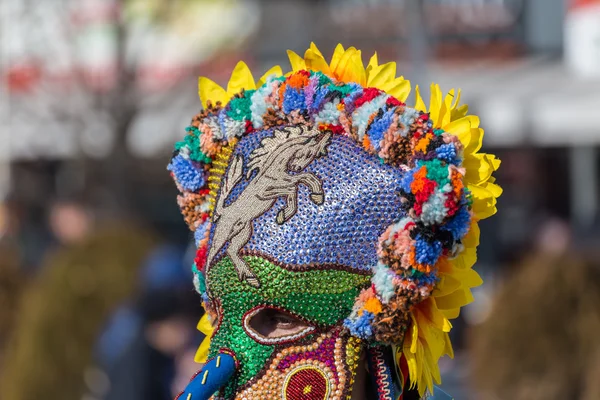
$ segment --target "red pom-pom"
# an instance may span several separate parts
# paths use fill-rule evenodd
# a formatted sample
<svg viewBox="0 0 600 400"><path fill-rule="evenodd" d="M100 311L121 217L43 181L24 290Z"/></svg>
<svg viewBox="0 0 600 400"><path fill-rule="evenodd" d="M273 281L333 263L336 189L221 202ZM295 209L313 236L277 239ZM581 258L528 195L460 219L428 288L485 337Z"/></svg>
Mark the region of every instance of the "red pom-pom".
<svg viewBox="0 0 600 400"><path fill-rule="evenodd" d="M194 258L194 261L196 266L200 271L204 271L207 258L207 255L208 251L207 246L203 246L197 249L195 260Z"/></svg>
<svg viewBox="0 0 600 400"><path fill-rule="evenodd" d="M399 106L403 106L406 104L393 97L394 96L390 96L386 101L386 104L389 106L395 106L393 107Z"/></svg>
<svg viewBox="0 0 600 400"><path fill-rule="evenodd" d="M251 121L250 120L246 120L245 125L245 133L251 133L255 131L255 130Z"/></svg>
<svg viewBox="0 0 600 400"><path fill-rule="evenodd" d="M339 125L328 124L323 127L323 130L328 130L332 132L334 134L344 134L345 132L344 128L340 125Z"/></svg>
<svg viewBox="0 0 600 400"><path fill-rule="evenodd" d="M363 94L354 102L355 108L357 108L379 96L379 95L383 93L378 89L376 88L368 88L364 89Z"/></svg>
<svg viewBox="0 0 600 400"><path fill-rule="evenodd" d="M454 198L454 193L447 193L447 198L445 202L445 206L448 210L447 214L448 216L452 216L459 210L459 206L455 197Z"/></svg>

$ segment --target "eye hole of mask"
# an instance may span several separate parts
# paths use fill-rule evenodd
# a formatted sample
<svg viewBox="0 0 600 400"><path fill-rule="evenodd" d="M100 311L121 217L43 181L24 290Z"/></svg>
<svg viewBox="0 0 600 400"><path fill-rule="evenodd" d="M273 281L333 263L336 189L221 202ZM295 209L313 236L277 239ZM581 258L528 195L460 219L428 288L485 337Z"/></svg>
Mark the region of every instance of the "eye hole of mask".
<svg viewBox="0 0 600 400"><path fill-rule="evenodd" d="M244 328L248 335L261 344L274 344L296 340L313 332L315 327L300 319L284 311L274 308L265 306L253 310L246 314L243 321Z"/></svg>

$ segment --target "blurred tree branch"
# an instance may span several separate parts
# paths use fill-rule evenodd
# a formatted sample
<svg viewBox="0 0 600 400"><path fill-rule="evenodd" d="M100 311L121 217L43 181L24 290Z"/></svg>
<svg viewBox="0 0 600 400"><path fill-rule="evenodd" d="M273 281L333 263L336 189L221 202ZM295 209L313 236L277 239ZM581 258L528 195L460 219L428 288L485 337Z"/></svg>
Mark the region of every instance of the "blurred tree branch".
<svg viewBox="0 0 600 400"><path fill-rule="evenodd" d="M101 162L100 181L105 182L117 209L126 212L132 208L130 190L134 164L129 134L136 121L151 108L164 112L173 108L184 84L189 84L198 73L197 68L223 46L227 48L241 42L252 28L252 21L246 11L252 11L248 1L175 0L171 1L145 0L93 0L82 2L71 0L55 0L52 4L35 2L31 0L7 0L0 15L10 32L10 40L2 43L14 56L0 62L3 77L7 80L11 113L8 125L18 124L32 130L25 134L33 140L24 153L37 154L48 142L42 135L39 141L35 132L53 129L54 136L59 128L61 143L49 143L59 149L69 141L77 146L76 159L67 162L81 175L98 174L96 165ZM91 162L90 141L110 149L108 154L102 154L103 161ZM232 23L237 18L247 22L243 25ZM105 144L112 140L110 147Z"/></svg>

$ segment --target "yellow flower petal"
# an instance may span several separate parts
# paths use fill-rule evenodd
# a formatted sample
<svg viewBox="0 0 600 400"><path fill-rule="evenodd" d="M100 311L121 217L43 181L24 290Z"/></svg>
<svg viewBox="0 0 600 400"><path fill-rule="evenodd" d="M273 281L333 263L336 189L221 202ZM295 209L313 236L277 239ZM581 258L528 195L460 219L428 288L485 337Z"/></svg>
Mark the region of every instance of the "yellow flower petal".
<svg viewBox="0 0 600 400"><path fill-rule="evenodd" d="M197 330L205 334L206 335L211 335L214 330L214 328L211 323L207 312L201 318L198 323L197 326Z"/></svg>
<svg viewBox="0 0 600 400"><path fill-rule="evenodd" d="M462 307L468 304L473 301L473 297L470 291L459 290L452 293L446 296L436 297L436 302L440 310L444 310Z"/></svg>
<svg viewBox="0 0 600 400"><path fill-rule="evenodd" d="M366 72L362 63L361 52L350 46L346 51L341 58L336 68L333 72L333 75L338 79L344 82L355 82L365 86L366 82Z"/></svg>
<svg viewBox="0 0 600 400"><path fill-rule="evenodd" d="M282 68L278 65L276 65L269 69L258 81L256 86L259 87L263 86L266 82L267 78L272 75L279 76L283 75Z"/></svg>
<svg viewBox="0 0 600 400"><path fill-rule="evenodd" d="M456 94L454 102L451 107L451 112L454 112L457 108L459 104L461 96L461 91L462 90L458 89ZM453 117L452 119L454 119Z"/></svg>
<svg viewBox="0 0 600 400"><path fill-rule="evenodd" d="M351 58L356 51L355 47L350 47L343 52L339 57L335 66L332 65L331 68L333 74L335 78L343 81L342 76L349 67L349 65Z"/></svg>
<svg viewBox="0 0 600 400"><path fill-rule="evenodd" d="M424 384L429 392L433 394L434 386L434 382L439 384L441 380L439 369L437 365L437 360L433 362L434 356L429 346L424 346L423 356L424 360L424 369L423 374ZM425 394L423 389L423 393L420 393L421 397ZM445 344L442 341L441 345Z"/></svg>
<svg viewBox="0 0 600 400"><path fill-rule="evenodd" d="M214 328L210 322L209 318L207 313L205 313L197 325L197 329L205 335L205 337L202 342L197 351L194 358L195 362L200 363L205 363L207 359L210 345L210 340L214 331Z"/></svg>
<svg viewBox="0 0 600 400"><path fill-rule="evenodd" d="M454 98L454 88L444 97L441 107L439 118L440 119L439 126L443 127L448 124L451 120L451 112L452 102Z"/></svg>
<svg viewBox="0 0 600 400"><path fill-rule="evenodd" d="M202 104L204 108L206 108L209 100L213 102L213 104L220 102L224 105L229 101L230 97L226 91L220 86L213 81L208 78L204 77L200 77L198 83L199 89L199 96Z"/></svg>
<svg viewBox="0 0 600 400"><path fill-rule="evenodd" d="M435 300L432 296L418 305L417 307L420 313L422 313L425 318L437 329L443 332L450 332L452 325L441 313L438 308ZM419 321L418 317L416 321Z"/></svg>
<svg viewBox="0 0 600 400"><path fill-rule="evenodd" d="M471 128L470 141L465 147L464 154L471 154L475 153L480 150L482 144L484 132L482 128Z"/></svg>
<svg viewBox="0 0 600 400"><path fill-rule="evenodd" d="M330 64L330 68L332 72L336 70L341 59L345 52L345 50L342 44L338 43L334 50Z"/></svg>
<svg viewBox="0 0 600 400"><path fill-rule="evenodd" d="M418 386L419 388L423 388L423 380L424 382L423 372L425 364L424 359L424 351L423 346L417 338L416 354L415 354L417 361L417 366L416 375L418 379Z"/></svg>
<svg viewBox="0 0 600 400"><path fill-rule="evenodd" d="M452 293L457 290L461 288L461 282L455 277L452 274L440 273L439 281L435 288L433 292L433 297L443 296Z"/></svg>
<svg viewBox="0 0 600 400"><path fill-rule="evenodd" d="M415 109L420 111L423 112L427 112L427 108L421 96L420 91L419 85L416 85L415 90L416 94L415 95L416 99L415 104Z"/></svg>
<svg viewBox="0 0 600 400"><path fill-rule="evenodd" d="M500 167L501 161L500 159L496 158L496 156L492 154L485 154L486 157L491 164L495 172Z"/></svg>
<svg viewBox="0 0 600 400"><path fill-rule="evenodd" d="M452 345L449 334L447 333L445 333L445 345L444 354L449 356L450 358L454 358L454 352L452 346Z"/></svg>
<svg viewBox="0 0 600 400"><path fill-rule="evenodd" d="M314 42L311 42L310 45L309 49L313 52L319 56L324 59L324 57L323 55L318 48Z"/></svg>
<svg viewBox="0 0 600 400"><path fill-rule="evenodd" d="M468 111L468 105L465 104L457 108L451 112L451 116L452 120L458 119L463 117L467 115Z"/></svg>
<svg viewBox="0 0 600 400"><path fill-rule="evenodd" d="M294 52L290 50L287 50L287 52L291 67L292 67L292 71L296 72L294 71L306 70L306 64L304 59Z"/></svg>
<svg viewBox="0 0 600 400"><path fill-rule="evenodd" d="M442 102L442 97L440 87L436 84L431 84L431 91L429 109L430 118L433 122L435 128L441 127L441 121L439 120Z"/></svg>
<svg viewBox="0 0 600 400"><path fill-rule="evenodd" d="M360 50L357 50L351 58L352 72L352 76L348 82L355 82L363 86L367 85L366 84L366 73L362 59L362 54Z"/></svg>
<svg viewBox="0 0 600 400"><path fill-rule="evenodd" d="M462 286L464 286L465 290L469 290L472 288L479 286L484 283L478 272L470 268L462 270L460 274L461 278L460 278Z"/></svg>
<svg viewBox="0 0 600 400"><path fill-rule="evenodd" d="M471 123L469 119L465 118L462 118L446 124L443 127L444 131L452 134L458 137L458 138L465 148L468 146L471 140Z"/></svg>
<svg viewBox="0 0 600 400"><path fill-rule="evenodd" d="M404 103L408 97L410 93L411 89L410 81L404 79L403 77L398 77L394 81L384 84L379 88L383 90L387 93L395 97Z"/></svg>
<svg viewBox="0 0 600 400"><path fill-rule="evenodd" d="M462 117L467 119L470 121L472 129L473 128L478 128L480 125L480 120L478 116L469 115L469 116Z"/></svg>
<svg viewBox="0 0 600 400"><path fill-rule="evenodd" d="M465 248L458 256L450 261L453 266L459 269L463 269L470 268L474 265L477 259L476 248Z"/></svg>
<svg viewBox="0 0 600 400"><path fill-rule="evenodd" d="M411 321L410 326L408 332L411 333L407 335L410 340L410 344L409 349L411 353L416 354L418 345L418 326L416 323L415 317L412 313L411 316Z"/></svg>
<svg viewBox="0 0 600 400"><path fill-rule="evenodd" d="M463 239L463 245L467 248L475 248L479 245L480 231L478 224L476 221L472 221L469 232L467 234Z"/></svg>
<svg viewBox="0 0 600 400"><path fill-rule="evenodd" d="M331 71L329 66L326 61L322 55L318 50L318 48L316 53L312 48L305 52L304 58L306 65L307 69L315 71L319 71L325 73L323 74L331 75Z"/></svg>
<svg viewBox="0 0 600 400"><path fill-rule="evenodd" d="M502 194L503 191L501 187L498 185L491 182L487 182L485 185L485 189L492 193L493 196L497 198L498 197Z"/></svg>
<svg viewBox="0 0 600 400"><path fill-rule="evenodd" d="M230 97L244 90L251 90L256 89L255 81L249 68L245 62L241 61L238 62L233 71L227 87L227 92Z"/></svg>
<svg viewBox="0 0 600 400"><path fill-rule="evenodd" d="M396 71L396 62L391 62L382 65L373 67L369 72L367 80L367 86L371 87L382 88L389 82L393 81L395 79Z"/></svg>
<svg viewBox="0 0 600 400"><path fill-rule="evenodd" d="M473 201L473 205L472 209L478 219L484 219L496 213L496 199L492 193L488 190L480 186L474 185L467 185L472 195Z"/></svg>
<svg viewBox="0 0 600 400"><path fill-rule="evenodd" d="M463 165L466 169L465 181L470 184L479 184L485 182L491 175L493 171L491 163L487 160L483 154L472 154L465 157L463 161Z"/></svg>
<svg viewBox="0 0 600 400"><path fill-rule="evenodd" d="M458 318L460 314L461 308L459 307L456 308L447 310L439 310L450 320L452 320Z"/></svg>
<svg viewBox="0 0 600 400"><path fill-rule="evenodd" d="M370 59L366 69L367 77L367 82L369 82L370 76L372 70L379 66L377 52L375 52ZM395 78L395 75L391 78Z"/></svg>

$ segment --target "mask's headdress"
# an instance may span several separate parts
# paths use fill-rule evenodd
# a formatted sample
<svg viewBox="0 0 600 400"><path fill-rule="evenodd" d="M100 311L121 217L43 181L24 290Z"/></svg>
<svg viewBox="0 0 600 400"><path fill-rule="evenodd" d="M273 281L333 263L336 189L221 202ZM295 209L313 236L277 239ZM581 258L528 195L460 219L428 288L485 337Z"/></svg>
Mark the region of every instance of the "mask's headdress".
<svg viewBox="0 0 600 400"><path fill-rule="evenodd" d="M226 90L207 78L199 79L199 93L204 109L193 121L184 140L176 144L176 151L169 168L181 192L178 201L186 221L195 235L198 249L194 267L196 288L202 295L209 315L212 305L206 292L205 269L207 258L213 259L209 246L214 211L224 206L217 201L219 190L230 191L243 178L240 161L233 156L236 143L245 137L270 128L285 126L307 126L329 134L348 137L383 165L388 165L403 173L397 195L401 198L397 214L376 242L378 263L362 266L371 275L371 285L364 285L344 323L351 335L367 342L393 346L395 364L408 370L409 382L422 393L433 392L433 382L440 382L439 357L453 354L448 334L452 327L450 320L458 316L461 307L473 300L470 289L483 283L473 268L479 237L478 221L496 213L496 199L502 191L491 176L501 163L492 155L480 153L483 135L478 116L468 115L468 106L459 104L461 92L452 90L444 97L438 85L432 85L429 106L425 105L417 86L415 107L404 104L411 90L410 82L396 75L396 63L379 64L375 54L365 69L359 50L338 45L329 64L313 43L303 58L289 50L292 71L284 75L279 66L272 67L257 83L244 62L237 63ZM237 271L254 286L261 285L251 271ZM212 326L207 318L199 326L210 337ZM199 351L200 360L205 359L209 340L205 340ZM280 223L292 218L283 210L276 217ZM277 135L260 143L267 148L278 139ZM289 130L278 134L292 136L298 133ZM316 204L323 200L317 195L311 199Z"/></svg>

